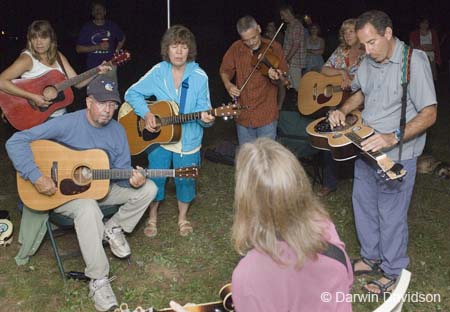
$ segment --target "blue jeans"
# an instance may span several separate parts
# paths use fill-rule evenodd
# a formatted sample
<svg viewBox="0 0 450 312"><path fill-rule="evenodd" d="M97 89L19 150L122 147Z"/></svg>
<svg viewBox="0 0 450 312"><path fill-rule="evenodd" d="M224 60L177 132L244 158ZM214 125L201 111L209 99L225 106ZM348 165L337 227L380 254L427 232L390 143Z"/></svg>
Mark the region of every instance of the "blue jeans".
<svg viewBox="0 0 450 312"><path fill-rule="evenodd" d="M260 137L268 137L275 141L276 137L277 125L278 121L276 120L271 123L267 125L258 128L246 127L236 124L237 128L237 133L239 144L240 145L253 141Z"/></svg>

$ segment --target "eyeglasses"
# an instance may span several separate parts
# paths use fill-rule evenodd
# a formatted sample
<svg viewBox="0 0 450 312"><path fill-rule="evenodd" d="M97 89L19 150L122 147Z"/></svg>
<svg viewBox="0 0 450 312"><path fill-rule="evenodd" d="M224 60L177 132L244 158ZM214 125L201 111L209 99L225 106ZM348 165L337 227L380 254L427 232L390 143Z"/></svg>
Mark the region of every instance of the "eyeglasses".
<svg viewBox="0 0 450 312"><path fill-rule="evenodd" d="M110 101L100 102L95 100L96 105L101 109L104 110L107 108L117 110L119 106L118 103L114 102L115 101Z"/></svg>

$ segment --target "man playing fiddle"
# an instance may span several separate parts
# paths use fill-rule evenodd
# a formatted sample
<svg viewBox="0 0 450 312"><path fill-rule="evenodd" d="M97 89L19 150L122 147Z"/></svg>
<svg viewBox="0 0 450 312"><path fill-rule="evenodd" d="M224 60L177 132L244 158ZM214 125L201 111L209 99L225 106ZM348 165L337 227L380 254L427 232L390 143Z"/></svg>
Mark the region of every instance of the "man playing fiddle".
<svg viewBox="0 0 450 312"><path fill-rule="evenodd" d="M288 70L281 45L277 42L273 42L268 51L270 50L271 59L277 59L278 63L278 68L269 68L266 75L260 70L256 70L248 80L248 78L254 67L255 62L269 44L270 40L261 37L261 29L253 17L249 16L244 16L237 21L237 30L241 39L234 42L227 51L224 56L220 68L220 76L228 93L233 97L239 97L239 103L247 107L236 120L238 140L240 145L254 140L259 137L268 137L275 140L278 115L277 96L278 88L277 84L283 72ZM248 82L244 85L247 78Z"/></svg>

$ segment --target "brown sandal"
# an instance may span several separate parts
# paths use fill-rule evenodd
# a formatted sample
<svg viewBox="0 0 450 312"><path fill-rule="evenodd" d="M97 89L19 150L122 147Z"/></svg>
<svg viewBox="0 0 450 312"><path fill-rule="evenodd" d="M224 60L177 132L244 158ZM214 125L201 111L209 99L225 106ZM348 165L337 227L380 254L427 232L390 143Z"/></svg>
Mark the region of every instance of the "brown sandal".
<svg viewBox="0 0 450 312"><path fill-rule="evenodd" d="M193 232L193 228L190 222L191 221L183 220L185 221L180 221L178 224L179 230L179 234L184 237L187 236Z"/></svg>
<svg viewBox="0 0 450 312"><path fill-rule="evenodd" d="M144 235L150 238L154 238L157 234L157 225L156 221L153 221L149 219L147 222L147 226L144 229Z"/></svg>

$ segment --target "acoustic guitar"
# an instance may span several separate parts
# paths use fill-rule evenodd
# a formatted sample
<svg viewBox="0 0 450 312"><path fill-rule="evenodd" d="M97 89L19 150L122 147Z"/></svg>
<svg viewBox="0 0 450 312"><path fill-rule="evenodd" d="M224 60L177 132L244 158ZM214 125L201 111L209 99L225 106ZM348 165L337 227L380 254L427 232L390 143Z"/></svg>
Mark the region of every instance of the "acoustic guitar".
<svg viewBox="0 0 450 312"><path fill-rule="evenodd" d="M25 180L17 172L17 181L18 193L20 198L26 206L35 210L45 211L55 208L69 201L76 199L101 199L105 197L109 191L110 179L129 179L132 175L132 169L110 169L108 156L106 152L100 149L93 149L80 151L74 150L52 141L44 140L38 140L31 143L31 148L35 162L42 174L51 177L57 187L57 192L51 196L44 195L38 192L34 186L29 180ZM148 177L167 177L194 178L198 176L198 167L186 167L175 169L150 169L142 170L142 174Z"/></svg>
<svg viewBox="0 0 450 312"><path fill-rule="evenodd" d="M300 86L298 92L298 108L301 114L308 115L315 113L324 108L335 107L348 97L349 92L341 90L342 77L341 75L333 76L327 76L316 72L312 71L305 74L301 79Z"/></svg>
<svg viewBox="0 0 450 312"><path fill-rule="evenodd" d="M178 114L177 106L168 101L148 102L148 106L151 112L155 115L157 127L156 132L149 132L145 127L145 120L134 113L133 108L126 102L121 105L118 116L118 121L125 128L130 148L131 155L135 155L139 154L145 150L151 145L156 143L163 144L171 143L179 141L181 137L181 123L197 120L201 119L201 112L197 112L185 114ZM206 111L211 115L228 119L238 116L244 107L237 104L228 104Z"/></svg>
<svg viewBox="0 0 450 312"><path fill-rule="evenodd" d="M188 305L183 308L189 312L234 312L234 307L231 295L231 284L227 284L221 288L219 292L220 301L213 302L195 305L190 306ZM163 309L154 309L156 308L143 309L142 307L138 307L132 312L173 312L175 311L169 308ZM127 304L121 304L117 311L122 312L128 312L130 311Z"/></svg>
<svg viewBox="0 0 450 312"><path fill-rule="evenodd" d="M99 69L95 67L77 76L68 79L65 75L58 70L51 70L38 77L29 79L16 79L11 82L20 88L29 92L45 96L52 103L47 107L40 107L30 100L0 91L0 106L6 118L12 126L18 130L24 130L43 123L55 111L69 105L73 102L74 96L72 89L70 87L99 73ZM120 65L130 59L130 53L125 51L118 54L106 64L108 65Z"/></svg>
<svg viewBox="0 0 450 312"><path fill-rule="evenodd" d="M363 125L360 111L356 110L346 116L345 126L336 127L332 129L326 117L320 118L312 122L307 126L306 131L309 136L311 145L316 148L324 150L330 150L334 159L338 161L343 161L354 158L361 154L367 157L368 160L378 168L378 173L388 180L392 180L399 179L406 175L406 171L402 165L394 162L383 153L379 151L378 152L364 151L360 143L373 134L374 130L367 126Z"/></svg>

